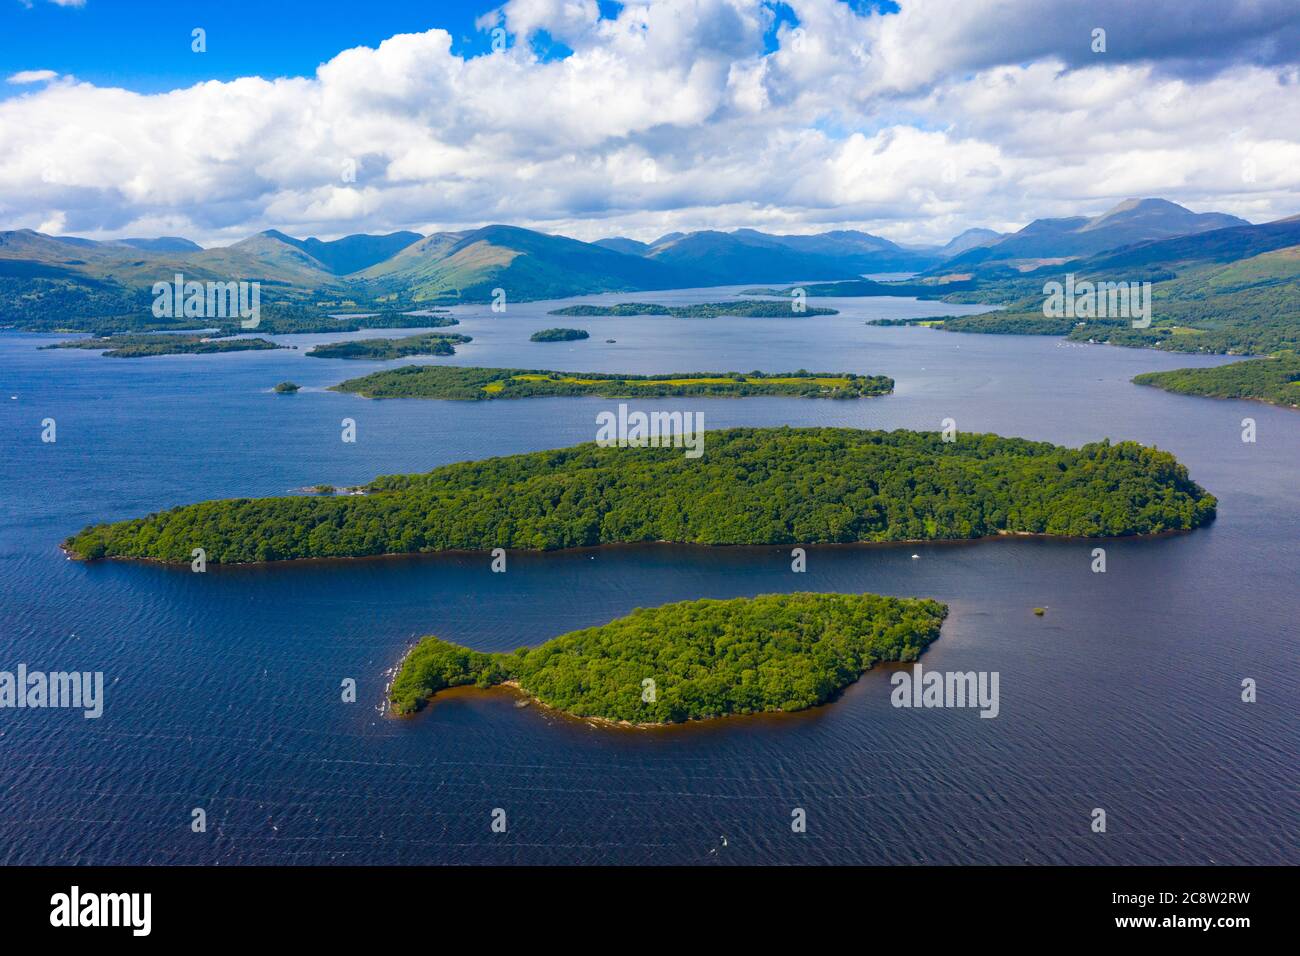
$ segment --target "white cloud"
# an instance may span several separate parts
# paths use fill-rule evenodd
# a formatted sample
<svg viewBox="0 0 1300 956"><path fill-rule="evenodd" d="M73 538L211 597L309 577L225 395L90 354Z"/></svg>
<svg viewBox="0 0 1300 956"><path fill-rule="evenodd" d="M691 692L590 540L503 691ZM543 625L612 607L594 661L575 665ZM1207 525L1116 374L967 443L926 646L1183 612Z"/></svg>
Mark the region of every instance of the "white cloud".
<svg viewBox="0 0 1300 956"><path fill-rule="evenodd" d="M165 232L221 243L267 227L326 236L366 230L459 228L501 220L591 238L622 232L646 239L672 229L752 227L802 231L862 227L906 241L941 240L970 225L1010 228L1036 216L1092 213L1131 195L1162 195L1201 210L1219 208L1257 221L1300 212L1300 71L1295 67L1298 5L1265 0L1215 5L1214 17L1188 15L1182 3L1083 2L1034 0L913 1L897 16L862 16L836 0L790 0L801 25L781 28L775 53L763 52L771 12L757 0L661 0L627 3L616 19L600 19L594 0L510 0L480 23L504 26L516 39L508 51L468 59L452 54L450 35L439 29L340 52L311 77L210 82L158 95L97 86L66 77L0 104L0 228L49 225L92 236ZM566 59L539 61L526 40L542 29L575 51ZM1107 54L1092 54L1087 44L1092 24L1107 28ZM58 79L51 71L30 70L9 78L16 83Z"/></svg>
<svg viewBox="0 0 1300 956"><path fill-rule="evenodd" d="M48 70L23 70L8 76L6 82L12 84L28 84L45 83L57 79L59 75L56 71Z"/></svg>

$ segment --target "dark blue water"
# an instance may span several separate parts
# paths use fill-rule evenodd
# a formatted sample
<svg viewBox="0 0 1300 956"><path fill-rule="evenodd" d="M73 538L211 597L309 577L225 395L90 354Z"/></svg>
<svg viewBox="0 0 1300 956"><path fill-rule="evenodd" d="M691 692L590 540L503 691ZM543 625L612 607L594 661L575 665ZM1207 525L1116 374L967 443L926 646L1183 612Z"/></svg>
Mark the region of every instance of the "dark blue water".
<svg viewBox="0 0 1300 956"><path fill-rule="evenodd" d="M0 710L0 862L9 863L713 863L1299 863L1296 579L1300 564L1300 414L1261 405L1181 397L1128 384L1135 372L1223 361L1025 338L864 326L864 318L932 314L933 303L842 299L840 316L792 320L563 319L544 316L551 303L463 310L460 330L475 337L452 363L639 372L798 369L890 374L899 381L895 395L852 403L789 399L667 400L645 406L704 410L707 427L778 424L934 428L951 416L959 427L1073 444L1106 437L1155 443L1176 453L1221 501L1218 522L1189 536L1107 543L1108 573L1090 573L1092 542L999 541L956 545L810 548L807 574L792 574L787 550L632 547L510 558L508 574L490 574L486 557L457 555L208 570L66 562L55 545L83 525L206 498L276 494L315 483L347 484L455 461L591 441L604 399L549 399L513 402L368 401L322 388L381 365L304 358L303 350L117 360L74 350L36 351L50 337L0 334L0 669L104 670L108 686L101 720L66 711ZM507 692L453 694L411 721L378 714L387 672L415 636L429 632L483 649L503 650L664 602L798 589L923 595L949 602L953 612L923 663L935 669L999 671L1001 714L891 708L888 668L869 673L833 704L802 714L658 731L612 731L518 707ZM586 343L529 344L529 333L559 323L590 329ZM650 297L664 301L716 301L718 290ZM340 442L341 418L357 420L357 444ZM294 397L268 391L284 378L307 386ZM1108 832L1089 832L1092 808L1107 810ZM57 419L58 443L39 441L44 417ZM1240 681L1257 680L1258 703L1240 702ZM340 682L354 677L360 701L341 703ZM1258 421L1257 443L1240 442L1244 416ZM190 832L194 807L207 810L208 833ZM807 833L791 832L792 808L807 811ZM490 813L506 809L507 833L490 832ZM303 348L328 336L283 337Z"/></svg>

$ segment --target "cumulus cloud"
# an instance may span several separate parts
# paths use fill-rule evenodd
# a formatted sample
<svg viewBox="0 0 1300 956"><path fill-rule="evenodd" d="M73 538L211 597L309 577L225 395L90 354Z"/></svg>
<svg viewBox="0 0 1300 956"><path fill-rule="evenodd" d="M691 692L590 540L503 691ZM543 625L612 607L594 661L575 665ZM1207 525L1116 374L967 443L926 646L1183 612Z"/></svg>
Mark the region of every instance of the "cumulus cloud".
<svg viewBox="0 0 1300 956"><path fill-rule="evenodd" d="M773 10L760 0L632 0L606 20L593 0L510 0L480 19L480 29L502 26L513 39L507 50L469 58L453 54L451 36L438 28L340 52L309 77L211 82L156 95L102 87L34 69L13 75L10 83L57 81L0 103L0 227L58 225L88 235L180 233L214 244L274 226L296 234L453 228L503 221L590 238L619 233L646 239L672 229L755 227L804 232L828 228L865 228L905 241L940 241L970 225L1015 228L1034 216L1096 212L1130 195L1162 195L1200 210L1221 209L1256 221L1296 213L1300 192L1299 7L1290 0L1219 3L1190 15L1186 3L1061 0L913 0L891 17L859 12L838 0L789 0L798 22L773 29ZM564 58L539 58L528 41L542 30L574 51ZM1097 28L1106 30L1105 52L1093 52Z"/></svg>

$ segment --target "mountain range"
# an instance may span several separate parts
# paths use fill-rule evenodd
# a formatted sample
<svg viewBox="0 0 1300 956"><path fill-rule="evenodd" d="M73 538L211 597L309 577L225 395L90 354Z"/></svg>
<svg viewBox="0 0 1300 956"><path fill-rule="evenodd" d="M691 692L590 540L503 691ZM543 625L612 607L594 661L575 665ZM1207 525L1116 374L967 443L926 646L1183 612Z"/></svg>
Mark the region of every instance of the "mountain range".
<svg viewBox="0 0 1300 956"><path fill-rule="evenodd" d="M1222 213L1195 213L1166 199L1129 199L1098 216L1034 220L1019 231L965 250L943 262L938 271L950 272L979 271L981 266L993 264L1000 266L1041 265L1044 261L1079 258L1141 242L1195 234L1236 226L1250 226L1246 220Z"/></svg>
<svg viewBox="0 0 1300 956"><path fill-rule="evenodd" d="M922 277L1028 272L1047 263L1101 255L1146 242L1182 236L1193 248L1205 245L1198 237L1264 229L1223 213L1196 213L1162 199L1128 199L1100 216L1035 220L1017 232L1005 235L988 229L969 229L943 246L908 247L862 231L840 230L811 235L777 235L749 229L671 233L649 243L618 236L589 243L504 224L424 236L414 232L347 236L337 240L299 239L272 229L225 247L206 249L179 237L106 241L51 236L29 230L0 232L0 324L23 324L28 316L56 309L65 317L135 313L148 298L148 288L179 273L198 281L260 280L264 301L417 307L426 305L489 301L498 288L514 301L604 292L626 292L741 284L847 280L873 273L920 273Z"/></svg>

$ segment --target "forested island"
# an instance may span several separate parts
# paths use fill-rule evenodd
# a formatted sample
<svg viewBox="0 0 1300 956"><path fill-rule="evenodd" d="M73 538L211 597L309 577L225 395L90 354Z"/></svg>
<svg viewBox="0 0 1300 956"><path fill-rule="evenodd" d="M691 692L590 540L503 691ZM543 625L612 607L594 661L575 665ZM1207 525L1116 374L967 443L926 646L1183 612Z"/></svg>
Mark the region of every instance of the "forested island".
<svg viewBox="0 0 1300 956"><path fill-rule="evenodd" d="M400 338L377 338L334 342L318 345L305 353L309 357L360 360L387 360L415 356L449 356L455 354L455 345L472 341L471 337L462 334L433 332Z"/></svg>
<svg viewBox="0 0 1300 956"><path fill-rule="evenodd" d="M913 661L939 634L948 608L934 601L861 594L790 593L724 600L697 600L638 610L604 625L566 633L539 646L506 653L483 653L432 637L425 637L406 656L388 693L393 714L410 714L443 689L470 684L486 687L509 682L543 704L579 717L638 724L664 724L718 717L776 711L797 711L824 703L879 661Z"/></svg>
<svg viewBox="0 0 1300 956"><path fill-rule="evenodd" d="M1208 397L1246 399L1292 407L1300 407L1300 353L1285 351L1274 356L1248 360L1210 368L1189 368L1140 374L1131 379L1136 384L1156 387L1176 393Z"/></svg>
<svg viewBox="0 0 1300 956"><path fill-rule="evenodd" d="M204 547L209 564L494 548L547 550L623 542L671 542L714 545L740 545L966 539L1014 533L1092 537L1149 534L1192 529L1213 519L1217 503L1170 453L1130 442L1089 444L1077 449L988 434L961 434L947 442L940 433L819 428L741 428L706 433L703 458L691 459L672 447L603 447L591 444L444 466L425 474L379 477L355 495L221 500L177 507L141 518L87 527L64 542L65 550L76 559L137 558L188 564L196 547Z"/></svg>
<svg viewBox="0 0 1300 956"><path fill-rule="evenodd" d="M33 311L30 303L17 302L13 306L24 311L23 327L42 332L87 332L101 337L157 333L180 334L205 332L212 339L248 334L251 330L261 334L283 334L348 332L387 328L440 328L459 324L458 320L442 309L427 310L433 314L413 314L397 310L369 311L352 302L311 305L286 302L268 302L261 306L258 324L254 329L245 328L241 317L209 318L155 318L143 301L138 312L116 315L106 311L94 316L81 316L67 320L59 308L49 308L49 302ZM0 312L5 299L4 290L0 287Z"/></svg>
<svg viewBox="0 0 1300 956"><path fill-rule="evenodd" d="M531 342L557 342L583 340L589 338L589 333L585 330L566 328L550 328L533 333L530 337Z"/></svg>
<svg viewBox="0 0 1300 956"><path fill-rule="evenodd" d="M213 338L202 335L187 335L176 333L158 333L154 334L128 334L66 341L40 347L44 349L62 349L69 348L93 350L102 350L104 357L133 358L180 354L202 354L285 348L263 338Z"/></svg>
<svg viewBox="0 0 1300 956"><path fill-rule="evenodd" d="M705 397L742 397L760 395L837 398L856 398L883 395L892 392L895 382L887 376L861 376L854 373L812 373L804 372L766 374L759 371L747 373L692 372L652 376L627 375L605 376L595 373L580 373L544 370L442 366L406 366L348 380L331 387L335 390L355 393L367 398L416 398L458 400L516 399L534 397L588 395L611 398L700 396Z"/></svg>
<svg viewBox="0 0 1300 956"><path fill-rule="evenodd" d="M807 307L801 312L795 312L790 302L779 302L752 300L737 301L679 306L672 306L650 303L621 303L609 306L584 304L571 306L550 311L549 315L587 317L656 315L683 318L750 317L780 317L839 314L836 309Z"/></svg>

